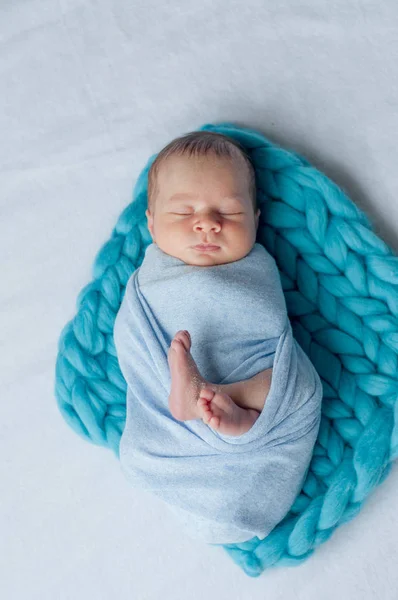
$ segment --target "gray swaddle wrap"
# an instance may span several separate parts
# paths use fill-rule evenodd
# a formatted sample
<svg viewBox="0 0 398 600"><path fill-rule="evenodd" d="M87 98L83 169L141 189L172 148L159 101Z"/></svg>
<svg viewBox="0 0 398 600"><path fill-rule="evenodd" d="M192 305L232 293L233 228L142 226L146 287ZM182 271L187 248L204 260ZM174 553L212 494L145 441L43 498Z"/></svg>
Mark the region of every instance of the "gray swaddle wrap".
<svg viewBox="0 0 398 600"><path fill-rule="evenodd" d="M221 265L205 266L189 265L163 251L153 242L147 248L143 262L130 278L115 323L114 338L121 370L127 383L127 406L126 423L120 445L121 468L132 485L149 491L160 497L179 518L188 534L207 543L238 543L257 536L262 540L285 516L301 489L310 461L320 422L322 391L321 381L312 363L293 337L277 267L273 258L262 245L255 243L249 254L241 260ZM203 377L214 384L225 384L249 378L269 367L273 367L271 386L263 410L250 430L239 436L226 436L215 431L201 420L177 421L170 413L168 403L171 379L167 356L171 341L179 329L189 330L192 340L191 353Z"/></svg>

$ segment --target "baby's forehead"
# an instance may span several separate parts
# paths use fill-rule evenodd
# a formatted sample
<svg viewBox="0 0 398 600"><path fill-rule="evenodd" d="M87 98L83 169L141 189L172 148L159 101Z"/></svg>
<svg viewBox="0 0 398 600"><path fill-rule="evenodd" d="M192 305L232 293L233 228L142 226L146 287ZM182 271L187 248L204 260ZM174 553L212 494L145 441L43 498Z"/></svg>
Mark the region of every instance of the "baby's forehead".
<svg viewBox="0 0 398 600"><path fill-rule="evenodd" d="M195 164L205 171L208 166L209 171L215 173L214 168L219 166L224 170L229 171L235 175L238 173L246 178L247 173L247 169L243 159L239 161L239 157L218 156L210 154L204 155L169 155L159 166L157 176L157 181L158 185L169 180L170 170L170 166L178 169L173 171L175 175L184 170L194 172L194 168ZM193 171L191 169L193 166Z"/></svg>
<svg viewBox="0 0 398 600"><path fill-rule="evenodd" d="M188 200L194 202L196 191L195 181L201 181L201 175L197 180L197 174L209 169L207 183L214 181L215 187L218 191L223 203L230 202L246 203L250 192L250 183L246 166L243 157L241 163L238 157L220 156L209 153L205 155L177 154L166 156L158 166L155 182L156 195L160 193L161 202L170 202L170 198L176 195L185 197L173 200L173 202ZM199 172L195 169L195 164L199 166ZM220 172L217 167L222 168L222 177Z"/></svg>

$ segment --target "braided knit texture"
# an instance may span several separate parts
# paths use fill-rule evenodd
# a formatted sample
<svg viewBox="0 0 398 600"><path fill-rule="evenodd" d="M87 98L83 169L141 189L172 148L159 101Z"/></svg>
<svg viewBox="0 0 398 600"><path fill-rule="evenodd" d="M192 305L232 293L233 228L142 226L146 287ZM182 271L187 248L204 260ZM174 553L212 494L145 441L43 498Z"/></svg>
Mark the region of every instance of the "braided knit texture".
<svg viewBox="0 0 398 600"><path fill-rule="evenodd" d="M274 257L278 267L295 338L314 364L323 384L322 418L319 433L304 486L284 520L262 541L256 537L246 543L221 545L248 576L255 577L271 566L296 565L307 559L319 545L327 540L337 527L355 517L373 489L385 479L398 452L398 259L391 250L374 232L366 216L334 183L297 153L281 148L256 131L225 122L216 125L206 124L199 129L222 133L238 141L247 149L255 169L260 215L257 239ZM149 159L135 184L133 200L121 214L109 240L99 251L93 267L93 279L78 295L76 316L63 328L56 365L55 394L61 414L73 430L88 441L111 449L119 457L119 445L126 418L126 384L119 367L113 339L114 322L129 278L142 262L146 248L152 241L146 221L148 171L157 154Z"/></svg>

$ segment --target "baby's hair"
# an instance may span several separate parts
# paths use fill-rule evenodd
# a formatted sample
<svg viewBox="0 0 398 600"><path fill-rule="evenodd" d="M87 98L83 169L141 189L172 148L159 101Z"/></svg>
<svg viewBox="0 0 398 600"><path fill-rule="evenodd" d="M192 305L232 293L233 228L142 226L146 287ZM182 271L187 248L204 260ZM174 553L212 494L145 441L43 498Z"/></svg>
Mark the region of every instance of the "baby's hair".
<svg viewBox="0 0 398 600"><path fill-rule="evenodd" d="M173 140L160 151L150 168L148 174L148 209L152 211L158 191L157 186L157 177L160 166L167 158L173 155L204 156L211 154L233 160L243 160L246 167L249 187L254 213L258 209L257 202L255 172L252 163L244 147L238 142L231 138L222 134L206 131L194 131Z"/></svg>

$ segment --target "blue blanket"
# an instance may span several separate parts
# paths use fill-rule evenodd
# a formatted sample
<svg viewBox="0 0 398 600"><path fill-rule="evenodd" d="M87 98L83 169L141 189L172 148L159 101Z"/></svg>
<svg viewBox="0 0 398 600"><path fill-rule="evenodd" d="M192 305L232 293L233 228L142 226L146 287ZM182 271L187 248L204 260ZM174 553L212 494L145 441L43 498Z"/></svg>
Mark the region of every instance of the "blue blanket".
<svg viewBox="0 0 398 600"><path fill-rule="evenodd" d="M221 544L243 542L256 536L262 540L286 515L303 485L320 425L322 390L321 381L311 362L293 337L275 259L257 242L248 255L236 262L206 267L190 265L163 252L154 242L147 247L143 263L130 277L115 323L114 336L120 367L128 385L126 423L120 445L121 468L132 485L156 494L177 515L187 534L206 543ZM273 367L271 386L263 410L251 429L238 437L219 434L199 419L181 422L172 417L168 404L171 382L167 355L171 340L179 329L189 330L192 341L191 353L203 377L215 384L225 384L250 378L262 370Z"/></svg>

